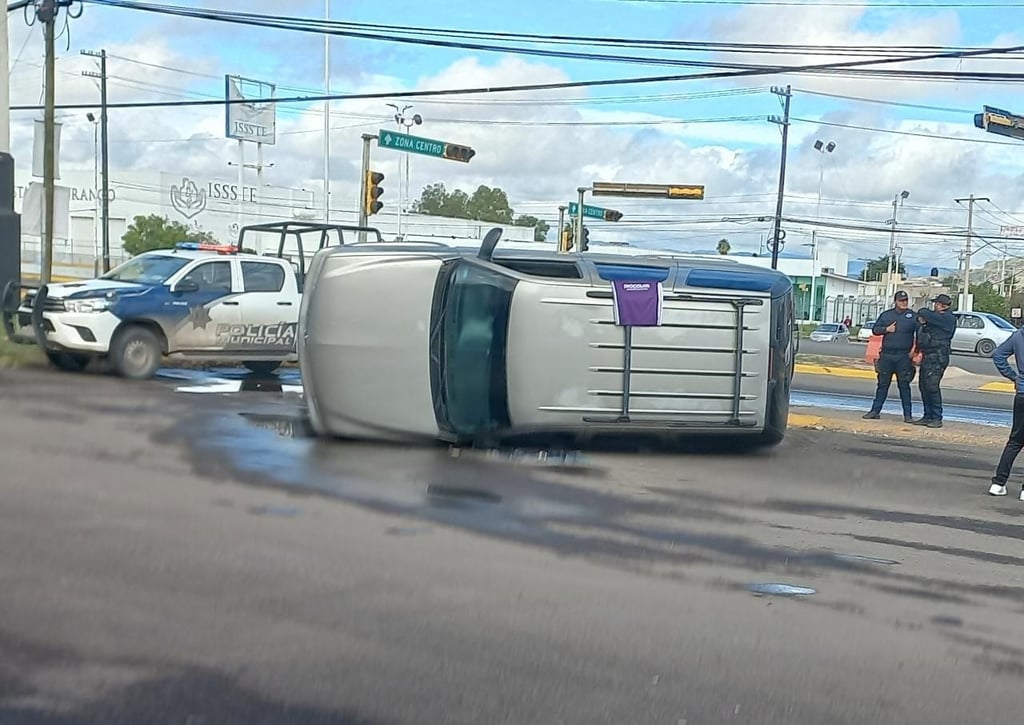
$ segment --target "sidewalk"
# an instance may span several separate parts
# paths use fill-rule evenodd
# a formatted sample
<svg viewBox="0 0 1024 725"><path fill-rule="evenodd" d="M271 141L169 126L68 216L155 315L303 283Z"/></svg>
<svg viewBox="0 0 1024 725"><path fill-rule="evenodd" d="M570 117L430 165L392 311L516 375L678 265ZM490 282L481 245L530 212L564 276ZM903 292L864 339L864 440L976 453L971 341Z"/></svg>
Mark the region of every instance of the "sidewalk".
<svg viewBox="0 0 1024 725"><path fill-rule="evenodd" d="M859 411L823 410L819 408L792 407L789 414L788 424L791 429L807 429L821 431L839 432L898 440L934 442L952 444L968 444L974 448L989 447L999 450L1006 443L1007 429L995 426L947 422L939 430L904 423L901 417L884 415L880 420L863 420Z"/></svg>
<svg viewBox="0 0 1024 725"><path fill-rule="evenodd" d="M943 388L984 392L1014 392L1014 384L998 375L979 375L955 366L949 366L942 380ZM876 375L872 367L862 360L852 359L837 359L837 363L809 362L797 362L795 366L795 374L821 375L870 380L876 380ZM802 357L798 355L798 360Z"/></svg>

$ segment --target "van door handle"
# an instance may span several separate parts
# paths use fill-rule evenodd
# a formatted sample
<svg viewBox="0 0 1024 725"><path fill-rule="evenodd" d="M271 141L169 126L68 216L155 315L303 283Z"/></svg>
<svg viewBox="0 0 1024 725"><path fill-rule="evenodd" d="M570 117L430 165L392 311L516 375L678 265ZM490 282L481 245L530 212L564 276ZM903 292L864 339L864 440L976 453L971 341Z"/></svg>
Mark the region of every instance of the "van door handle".
<svg viewBox="0 0 1024 725"><path fill-rule="evenodd" d="M225 301L222 303L226 306L239 306L240 303L237 301Z"/></svg>
<svg viewBox="0 0 1024 725"><path fill-rule="evenodd" d="M288 301L278 301L277 304L279 306L292 306L292 302Z"/></svg>

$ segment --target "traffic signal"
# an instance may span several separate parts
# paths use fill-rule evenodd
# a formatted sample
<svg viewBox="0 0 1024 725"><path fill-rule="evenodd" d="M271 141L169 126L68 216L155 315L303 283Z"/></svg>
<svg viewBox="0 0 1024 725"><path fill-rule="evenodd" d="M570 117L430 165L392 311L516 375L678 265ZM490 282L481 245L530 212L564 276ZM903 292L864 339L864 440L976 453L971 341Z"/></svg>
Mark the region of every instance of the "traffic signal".
<svg viewBox="0 0 1024 725"><path fill-rule="evenodd" d="M582 235L581 246L580 251L588 251L589 247L589 229L585 226L583 226L582 231Z"/></svg>
<svg viewBox="0 0 1024 725"><path fill-rule="evenodd" d="M567 253L573 247L573 229L571 225L565 225L561 233L560 246L560 250Z"/></svg>
<svg viewBox="0 0 1024 725"><path fill-rule="evenodd" d="M475 150L469 147L446 143L443 153L443 158L468 163L475 155Z"/></svg>
<svg viewBox="0 0 1024 725"><path fill-rule="evenodd" d="M366 195L364 199L364 210L366 215L369 216L376 214L383 208L383 203L378 200L384 191L380 185L384 178L382 173L371 171L366 171Z"/></svg>
<svg viewBox="0 0 1024 725"><path fill-rule="evenodd" d="M623 216L622 212L617 210L609 209L605 209L603 217L604 221L619 222Z"/></svg>

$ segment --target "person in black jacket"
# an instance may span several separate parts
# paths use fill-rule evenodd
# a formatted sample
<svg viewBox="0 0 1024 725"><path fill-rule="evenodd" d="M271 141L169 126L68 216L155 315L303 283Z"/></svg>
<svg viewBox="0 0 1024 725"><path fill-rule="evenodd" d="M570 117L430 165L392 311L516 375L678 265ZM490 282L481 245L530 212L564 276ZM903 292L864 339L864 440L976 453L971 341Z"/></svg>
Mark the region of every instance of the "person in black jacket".
<svg viewBox="0 0 1024 725"><path fill-rule="evenodd" d="M942 400L940 384L943 375L950 362L951 340L956 330L956 321L950 310L952 301L946 294L940 294L933 299L933 309L921 308L917 313L918 327L917 338L918 346L923 354L920 365L919 386L924 409L923 417L914 424L937 428L942 427Z"/></svg>
<svg viewBox="0 0 1024 725"><path fill-rule="evenodd" d="M893 375L896 376L905 422L913 424L911 390L910 385L915 373L912 357L918 326L916 313L909 309L909 295L903 290L896 292L894 299L894 307L881 313L872 330L873 334L883 336L880 354L876 367L878 383L871 410L862 417L866 419L878 419L890 389Z"/></svg>

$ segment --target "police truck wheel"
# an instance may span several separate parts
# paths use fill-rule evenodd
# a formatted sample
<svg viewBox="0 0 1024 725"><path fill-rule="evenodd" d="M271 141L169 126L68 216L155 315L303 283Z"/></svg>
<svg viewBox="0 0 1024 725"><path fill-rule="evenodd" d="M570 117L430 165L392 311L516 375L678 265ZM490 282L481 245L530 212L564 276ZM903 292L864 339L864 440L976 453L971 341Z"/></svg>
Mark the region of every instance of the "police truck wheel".
<svg viewBox="0 0 1024 725"><path fill-rule="evenodd" d="M160 341L153 332L143 327L135 326L121 331L115 339L111 349L110 357L117 373L126 378L140 380L153 377L160 366L162 359L162 350Z"/></svg>
<svg viewBox="0 0 1024 725"><path fill-rule="evenodd" d="M261 376L269 376L279 368L281 363L278 361L245 361L242 365L256 375Z"/></svg>
<svg viewBox="0 0 1024 725"><path fill-rule="evenodd" d="M51 363L60 370L71 372L80 372L86 368L91 356L72 353L48 351L45 355Z"/></svg>
<svg viewBox="0 0 1024 725"><path fill-rule="evenodd" d="M977 344L977 353L982 356L987 357L991 357L993 354L997 346L992 340L984 340Z"/></svg>

